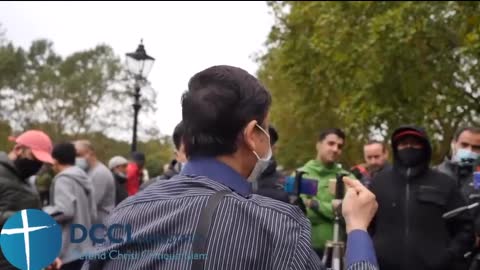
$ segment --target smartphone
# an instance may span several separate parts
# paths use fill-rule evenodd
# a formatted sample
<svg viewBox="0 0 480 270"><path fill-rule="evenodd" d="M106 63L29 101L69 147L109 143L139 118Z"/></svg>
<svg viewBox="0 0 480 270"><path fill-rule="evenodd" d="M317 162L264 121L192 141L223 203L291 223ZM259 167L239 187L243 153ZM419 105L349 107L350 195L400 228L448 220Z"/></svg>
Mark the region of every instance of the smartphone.
<svg viewBox="0 0 480 270"><path fill-rule="evenodd" d="M303 177L301 179L300 191L299 193L301 194L315 196L317 195L318 187L318 181L314 179L311 179ZM288 193L294 193L295 189L295 177L293 176L289 176L285 178L285 191Z"/></svg>

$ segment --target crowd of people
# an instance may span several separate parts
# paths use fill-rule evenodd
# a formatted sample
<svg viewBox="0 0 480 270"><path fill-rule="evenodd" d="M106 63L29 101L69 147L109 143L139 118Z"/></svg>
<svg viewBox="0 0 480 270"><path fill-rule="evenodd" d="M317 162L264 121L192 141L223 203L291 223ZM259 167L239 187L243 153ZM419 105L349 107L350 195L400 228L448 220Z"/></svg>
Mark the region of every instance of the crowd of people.
<svg viewBox="0 0 480 270"><path fill-rule="evenodd" d="M347 269L389 269L462 270L475 269L480 230L480 212L475 209L462 211L446 219L444 214L475 202L480 198L480 181L473 181L480 170L480 127L464 127L458 130L451 143L451 152L440 165L431 168L432 147L425 130L414 126L401 126L394 131L389 143L373 140L366 142L363 148L364 161L350 168L344 168L339 162L347 142L347 135L339 128L322 129L315 144L317 155L291 174L303 173L301 177L317 181L315 194L298 194L302 200L297 200L284 189L287 174L277 167L275 146L280 137L276 129L269 123L270 94L253 76L238 67L215 66L193 75L182 99L182 120L175 128L173 135L175 153L171 162L165 166L163 175L149 178L145 168L145 156L137 151L129 158L114 156L104 165L97 157L94 143L84 140L53 144L47 134L38 130L30 130L11 140L15 146L7 153L0 152L0 225L16 212L28 208L43 209L62 226L62 252L49 269L184 269L325 269L323 258L327 243L333 239L336 207L341 207L346 243L345 265ZM91 242L71 243L70 224L81 224L88 228L95 224L127 224L133 228L132 241L119 243L108 242L96 247ZM105 254L113 250L135 252L149 251L159 253L204 252L209 257L202 260L161 260L149 257L132 260L86 259L80 254ZM155 242L143 243L137 239L159 235L185 235L194 233L204 237L201 242ZM343 181L347 188L340 206L332 204L336 196L332 187L339 175L344 175ZM0 269L15 269L8 262L0 252ZM103 238L106 231L96 230L97 238Z"/></svg>

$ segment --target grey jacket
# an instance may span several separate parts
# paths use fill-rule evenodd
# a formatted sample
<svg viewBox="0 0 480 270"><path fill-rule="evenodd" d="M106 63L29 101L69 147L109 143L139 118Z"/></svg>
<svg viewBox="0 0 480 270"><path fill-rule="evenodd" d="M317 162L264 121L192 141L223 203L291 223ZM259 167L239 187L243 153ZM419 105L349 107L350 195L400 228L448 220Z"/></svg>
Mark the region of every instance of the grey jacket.
<svg viewBox="0 0 480 270"><path fill-rule="evenodd" d="M88 171L88 175L92 182L95 192L94 196L97 207L98 214L96 219L94 223L103 224L108 216L111 212L115 206L115 196L116 191L115 182L112 172L101 162L97 162L96 166L92 168Z"/></svg>
<svg viewBox="0 0 480 270"><path fill-rule="evenodd" d="M43 208L43 210L53 216L62 227L62 250L59 256L63 263L67 263L77 260L84 254L92 252L93 245L89 237L80 243L72 243L70 237L71 224L80 224L86 227L87 231L91 228L93 222L96 218L97 212L92 182L86 173L81 169L75 166L72 166L57 174L53 180L50 192L50 205ZM76 238L80 238L79 231L75 231Z"/></svg>
<svg viewBox="0 0 480 270"><path fill-rule="evenodd" d="M447 158L446 157L442 163L435 167L435 169L451 177L456 181L457 185L462 192L463 195L468 199L471 194L476 192L473 187L473 167L467 168L459 167L458 165Z"/></svg>
<svg viewBox="0 0 480 270"><path fill-rule="evenodd" d="M41 209L41 203L38 195L25 180L20 178L13 163L4 152L0 152L0 229L7 219L16 212L26 208ZM1 251L0 252L0 269L4 270L17 269L5 260Z"/></svg>

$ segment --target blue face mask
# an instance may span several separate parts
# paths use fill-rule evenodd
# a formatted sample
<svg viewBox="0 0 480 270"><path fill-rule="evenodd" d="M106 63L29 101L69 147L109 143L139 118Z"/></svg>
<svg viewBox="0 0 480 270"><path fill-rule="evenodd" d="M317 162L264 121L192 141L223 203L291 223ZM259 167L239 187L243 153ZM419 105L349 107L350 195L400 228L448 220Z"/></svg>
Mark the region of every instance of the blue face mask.
<svg viewBox="0 0 480 270"><path fill-rule="evenodd" d="M452 159L453 162L458 163L467 163L474 162L478 159L480 155L466 149L458 149Z"/></svg>

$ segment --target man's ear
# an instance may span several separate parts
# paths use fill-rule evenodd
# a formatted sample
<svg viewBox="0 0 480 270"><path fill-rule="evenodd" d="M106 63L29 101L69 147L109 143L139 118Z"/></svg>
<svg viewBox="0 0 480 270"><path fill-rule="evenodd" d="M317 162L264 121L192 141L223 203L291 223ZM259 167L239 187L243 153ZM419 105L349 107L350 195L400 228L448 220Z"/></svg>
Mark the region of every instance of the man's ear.
<svg viewBox="0 0 480 270"><path fill-rule="evenodd" d="M23 150L23 146L16 144L18 145L15 145L12 151L16 157L18 157L22 154Z"/></svg>
<svg viewBox="0 0 480 270"><path fill-rule="evenodd" d="M316 144L316 150L318 154L320 151L322 141L321 143L321 141L317 141Z"/></svg>
<svg viewBox="0 0 480 270"><path fill-rule="evenodd" d="M454 151L456 143L456 141L454 140L452 140L450 146L450 155L452 156L454 155Z"/></svg>
<svg viewBox="0 0 480 270"><path fill-rule="evenodd" d="M243 138L246 145L250 150L254 151L256 149L255 136L256 138L255 131L255 127L257 123L257 121L256 120L252 120L246 125L243 131Z"/></svg>

